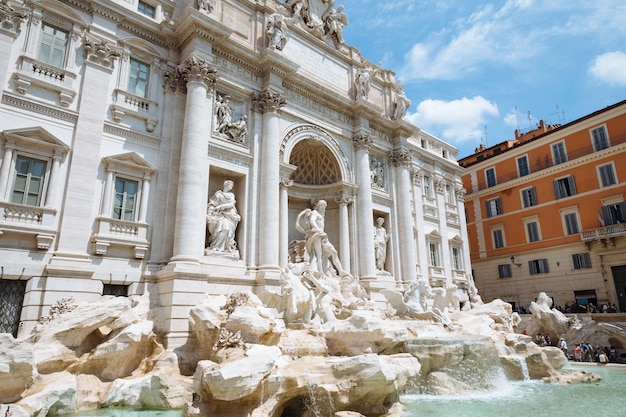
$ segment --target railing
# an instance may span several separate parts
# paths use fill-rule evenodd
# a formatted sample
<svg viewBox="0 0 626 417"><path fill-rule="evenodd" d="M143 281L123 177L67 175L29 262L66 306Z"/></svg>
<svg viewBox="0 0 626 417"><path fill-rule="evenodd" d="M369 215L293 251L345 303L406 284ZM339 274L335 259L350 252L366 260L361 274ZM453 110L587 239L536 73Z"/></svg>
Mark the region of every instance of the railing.
<svg viewBox="0 0 626 417"><path fill-rule="evenodd" d="M586 230L582 231L581 236L581 241L586 241L604 239L620 236L626 236L626 223L618 223L620 224L611 225L603 227Z"/></svg>

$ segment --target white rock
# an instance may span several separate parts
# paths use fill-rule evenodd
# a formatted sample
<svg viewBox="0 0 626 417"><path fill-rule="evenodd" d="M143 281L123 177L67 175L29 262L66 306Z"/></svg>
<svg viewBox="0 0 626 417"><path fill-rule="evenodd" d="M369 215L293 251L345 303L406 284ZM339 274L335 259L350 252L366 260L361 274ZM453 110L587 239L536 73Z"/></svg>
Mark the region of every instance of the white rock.
<svg viewBox="0 0 626 417"><path fill-rule="evenodd" d="M33 347L29 344L25 343L20 343L14 339L12 335L7 333L0 333L0 402L5 403L11 403L21 398L23 391L32 384L35 376Z"/></svg>
<svg viewBox="0 0 626 417"><path fill-rule="evenodd" d="M278 342L282 333L285 329L285 325L283 321L275 316L274 310L266 308L261 305L257 306L238 306L230 315L226 323L226 328L233 333L241 332L241 336L245 342L250 343L268 345L276 345Z"/></svg>
<svg viewBox="0 0 626 417"><path fill-rule="evenodd" d="M66 372L63 372L43 378L37 386L32 388L25 393L25 397L17 403L32 415L37 415L46 416L49 414L70 414L76 412L76 401L77 383L76 376Z"/></svg>
<svg viewBox="0 0 626 417"><path fill-rule="evenodd" d="M169 408L182 408L184 404L191 401L192 383L192 377L177 377L162 375L144 375L140 377L128 379L118 379L113 382L104 404L105 407L116 406L150 407Z"/></svg>

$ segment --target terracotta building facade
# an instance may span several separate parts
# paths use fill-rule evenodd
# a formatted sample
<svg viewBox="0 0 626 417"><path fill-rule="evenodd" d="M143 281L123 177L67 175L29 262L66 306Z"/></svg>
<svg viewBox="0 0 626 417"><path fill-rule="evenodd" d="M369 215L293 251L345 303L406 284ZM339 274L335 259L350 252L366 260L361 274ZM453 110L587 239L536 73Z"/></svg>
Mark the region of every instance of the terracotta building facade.
<svg viewBox="0 0 626 417"><path fill-rule="evenodd" d="M548 125L541 121L537 128L528 132L516 132L516 139L487 148L476 149L476 153L458 162L467 169L462 179L466 190L466 211L473 272L476 283L485 302L498 297L517 306L527 306L541 292L546 292L557 305L615 305L617 310L626 311L626 169L626 102L620 102L564 125Z"/></svg>

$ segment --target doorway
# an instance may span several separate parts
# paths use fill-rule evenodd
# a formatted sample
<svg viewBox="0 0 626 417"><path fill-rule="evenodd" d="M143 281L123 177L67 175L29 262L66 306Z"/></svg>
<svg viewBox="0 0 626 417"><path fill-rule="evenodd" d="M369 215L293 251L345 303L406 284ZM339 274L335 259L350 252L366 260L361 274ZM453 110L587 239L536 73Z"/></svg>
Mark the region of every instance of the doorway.
<svg viewBox="0 0 626 417"><path fill-rule="evenodd" d="M614 283L617 294L618 300L619 312L626 312L626 264L621 266L615 266L611 267Z"/></svg>

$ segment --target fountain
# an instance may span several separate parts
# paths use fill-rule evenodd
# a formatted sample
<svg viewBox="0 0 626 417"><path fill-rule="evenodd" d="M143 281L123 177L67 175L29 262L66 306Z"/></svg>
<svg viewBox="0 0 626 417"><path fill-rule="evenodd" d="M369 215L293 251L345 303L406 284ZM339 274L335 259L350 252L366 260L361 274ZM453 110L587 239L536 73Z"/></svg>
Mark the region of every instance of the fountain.
<svg viewBox="0 0 626 417"><path fill-rule="evenodd" d="M0 371L0 401L11 406L12 416L60 416L104 408L111 417L119 407L152 407L151 415L283 417L405 415L403 402L413 406L409 392L447 397L493 390L502 386L502 381L542 380L556 383L597 380L597 376L585 370L559 371L568 361L558 347L538 347L530 337L513 332L520 319L508 303L498 300L484 305L475 292L466 295L468 305L462 310L457 298L443 295L454 294L455 288L433 289L425 279L383 293L390 303L372 302L355 277L343 270L338 256L319 223L321 211L309 210L297 218L306 240L300 243L306 251L302 262L291 264L282 272L280 292L244 292L208 297L189 311L190 342L175 350L164 349L152 323L160 318L150 307L150 294L130 298L105 296L98 303L80 304L67 299L57 304L28 337L15 341L9 334L0 335L0 353L4 367Z"/></svg>

